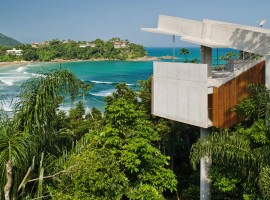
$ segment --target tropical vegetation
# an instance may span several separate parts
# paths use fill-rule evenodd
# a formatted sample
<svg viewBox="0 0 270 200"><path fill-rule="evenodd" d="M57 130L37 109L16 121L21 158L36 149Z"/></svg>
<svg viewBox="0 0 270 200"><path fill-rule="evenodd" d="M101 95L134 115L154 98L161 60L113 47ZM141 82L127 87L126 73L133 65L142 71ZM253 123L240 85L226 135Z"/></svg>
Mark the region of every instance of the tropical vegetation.
<svg viewBox="0 0 270 200"><path fill-rule="evenodd" d="M84 93L91 89L91 85L87 85L80 81L69 71L60 69L29 80L22 86L19 101L12 118L8 117L3 110L1 118L0 151L0 165L1 173L0 194L2 199L30 199L34 198L65 199L160 199L177 195L177 179L172 170L170 157L164 154L166 141L159 136L158 128L165 134L169 131L165 123L156 120L155 124L151 121L148 108L149 94L149 83L141 82L142 93L137 93L124 84L118 85L114 94L106 99L107 104L104 114L93 107L90 113L86 113L83 103L79 102L76 107L70 110L69 114L62 111L58 111L58 107L68 92L73 98L80 93Z"/></svg>
<svg viewBox="0 0 270 200"><path fill-rule="evenodd" d="M180 50L178 54L180 55L184 55L185 59L184 62L188 62L188 55L190 55L190 51L188 49L184 48L180 48Z"/></svg>
<svg viewBox="0 0 270 200"><path fill-rule="evenodd" d="M108 41L104 41L100 39L97 39L91 42L81 41L76 42L72 40L66 41L62 41L58 39L53 40L45 43L34 45L27 44L16 46L16 48L22 50L22 55L18 56L5 53L10 47L0 45L0 61L13 61L17 60L34 61L42 61L65 60L91 60L95 59L122 60L133 59L145 56L146 52L143 47L144 46L132 43L127 40L124 41L119 38L113 38ZM116 42L125 44L125 46L117 48L114 44Z"/></svg>
<svg viewBox="0 0 270 200"><path fill-rule="evenodd" d="M4 35L0 33L0 46L10 46L8 47L14 46L18 46L22 44L18 41L10 37Z"/></svg>
<svg viewBox="0 0 270 200"><path fill-rule="evenodd" d="M68 93L73 101L79 94L85 96L92 87L79 80L70 72L64 69L60 69L55 71L47 72L29 80L21 86L20 99L12 116L8 115L2 109L0 115L0 191L1 199L154 199L199 199L199 173L197 169L199 161L202 156L208 156L212 161L210 172L212 199L269 199L270 185L269 147L270 142L269 127L269 114L270 91L262 85L250 85L249 90L249 95L238 104L234 110L243 121L231 128L224 130L212 127L211 133L207 138L199 139L199 128L151 115L151 77L145 81L139 81L138 90L134 91L124 83L116 86L116 91L110 96L106 97L106 107L104 113L95 108L87 111L84 102L80 101L67 113L58 109Z"/></svg>

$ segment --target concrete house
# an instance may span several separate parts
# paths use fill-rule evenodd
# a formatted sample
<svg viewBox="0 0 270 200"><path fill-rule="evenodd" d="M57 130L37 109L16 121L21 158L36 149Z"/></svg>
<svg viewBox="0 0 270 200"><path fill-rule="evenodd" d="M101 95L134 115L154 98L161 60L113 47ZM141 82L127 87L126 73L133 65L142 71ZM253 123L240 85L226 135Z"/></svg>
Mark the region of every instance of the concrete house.
<svg viewBox="0 0 270 200"><path fill-rule="evenodd" d="M170 62L154 62L152 85L152 114L158 116L177 121L197 126L201 128L201 137L205 137L208 133L208 128L214 126L222 128L227 128L232 126L239 122L239 118L232 110L247 94L247 86L252 83L259 84L265 84L269 89L270 85L270 31L259 27L254 27L211 20L206 19L199 21L162 15L159 15L157 28L142 28L143 31L155 33L171 35L175 37L179 36L181 40L195 44L200 45L201 59L201 64ZM212 65L212 48L230 48L243 51L245 56L241 59L236 61L232 60L225 65L225 70L219 71L215 71ZM212 163L208 158L201 158L201 178L200 199L210 199L210 184L208 176L208 166ZM251 53L263 56L258 60L248 60Z"/></svg>

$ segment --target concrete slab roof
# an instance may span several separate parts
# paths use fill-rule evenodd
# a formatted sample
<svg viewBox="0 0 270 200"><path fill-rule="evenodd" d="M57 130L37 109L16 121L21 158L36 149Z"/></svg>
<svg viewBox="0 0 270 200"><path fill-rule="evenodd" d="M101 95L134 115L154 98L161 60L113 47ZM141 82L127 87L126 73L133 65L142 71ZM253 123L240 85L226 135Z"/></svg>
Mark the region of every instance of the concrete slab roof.
<svg viewBox="0 0 270 200"><path fill-rule="evenodd" d="M205 39L203 39L198 37L188 36L190 35L185 35L175 31L171 31L158 28L142 28L141 30L146 32L157 33L161 34L172 35L179 36L181 40L191 43L200 45L207 46L213 48L227 48L229 47L225 44L219 43Z"/></svg>
<svg viewBox="0 0 270 200"><path fill-rule="evenodd" d="M141 28L142 31L154 33L165 34L170 35L181 36L179 37L183 36L183 35L175 31L173 31L157 28Z"/></svg>
<svg viewBox="0 0 270 200"><path fill-rule="evenodd" d="M143 31L155 33L172 35L179 36L181 40L200 45L207 46L213 48L231 48L248 52L257 54L262 55L270 54L270 30L262 28L236 24L206 19L199 21L187 19L168 16L164 15L160 15L158 20L158 24L157 28L142 28L141 30Z"/></svg>
<svg viewBox="0 0 270 200"><path fill-rule="evenodd" d="M206 39L198 38L190 36L184 36L180 38L182 39L181 40L191 43L205 46L213 48L228 48L229 46L225 44L219 43Z"/></svg>

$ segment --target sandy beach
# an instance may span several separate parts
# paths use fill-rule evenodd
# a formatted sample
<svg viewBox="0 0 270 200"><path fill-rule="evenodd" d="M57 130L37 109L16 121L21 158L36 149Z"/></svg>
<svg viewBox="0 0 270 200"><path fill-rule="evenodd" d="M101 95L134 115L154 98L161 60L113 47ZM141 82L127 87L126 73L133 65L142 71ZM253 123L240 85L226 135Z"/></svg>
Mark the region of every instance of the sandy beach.
<svg viewBox="0 0 270 200"><path fill-rule="evenodd" d="M111 59L96 59L84 60L74 59L70 60L58 59L53 59L55 60L47 61L45 62L48 63L48 62L55 63L61 63L70 62L74 62L93 61L111 61ZM13 62L0 62L0 67L12 66L17 65L24 65L30 63L42 63L42 61L15 61ZM125 61L155 61L160 59L157 57L153 57L145 56L143 57L142 57L134 59L129 59Z"/></svg>
<svg viewBox="0 0 270 200"><path fill-rule="evenodd" d="M160 59L157 57L144 56L144 57L137 58L128 60L129 61L156 61Z"/></svg>
<svg viewBox="0 0 270 200"><path fill-rule="evenodd" d="M13 62L0 62L0 67L4 67L8 66L21 65L30 63L27 61L15 61Z"/></svg>

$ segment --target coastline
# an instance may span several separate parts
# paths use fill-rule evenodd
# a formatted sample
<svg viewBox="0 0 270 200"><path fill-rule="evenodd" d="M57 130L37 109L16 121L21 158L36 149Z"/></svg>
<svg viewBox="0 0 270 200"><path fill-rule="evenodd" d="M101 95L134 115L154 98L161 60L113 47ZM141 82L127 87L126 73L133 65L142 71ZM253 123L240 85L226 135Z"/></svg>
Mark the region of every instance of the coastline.
<svg viewBox="0 0 270 200"><path fill-rule="evenodd" d="M15 61L13 62L0 62L0 67L4 67L11 66L22 65L30 63L27 61Z"/></svg>
<svg viewBox="0 0 270 200"><path fill-rule="evenodd" d="M64 62L62 63L67 62L79 62L90 61L88 62L95 61L154 61L159 60L161 59L157 57L143 56L145 57L141 57L132 59L121 60L117 59L108 59L104 58L92 59L87 60L75 59L68 60L62 59L55 59L51 61L46 61L49 62ZM40 62L42 62L41 60Z"/></svg>
<svg viewBox="0 0 270 200"><path fill-rule="evenodd" d="M145 57L139 57L139 58L123 60L111 59L107 59L103 58L97 59L84 60L76 59L67 60L63 59L56 59L49 61L22 61L4 62L0 62L0 67L4 67L20 65L24 65L30 63L44 63L42 62L51 63L59 63L76 62L81 62L104 61L156 61L161 59L157 57L143 56Z"/></svg>

